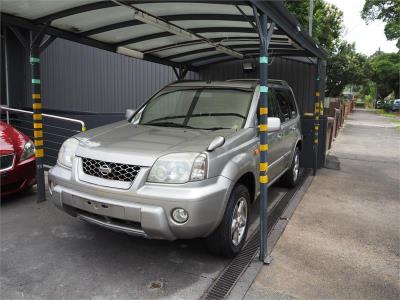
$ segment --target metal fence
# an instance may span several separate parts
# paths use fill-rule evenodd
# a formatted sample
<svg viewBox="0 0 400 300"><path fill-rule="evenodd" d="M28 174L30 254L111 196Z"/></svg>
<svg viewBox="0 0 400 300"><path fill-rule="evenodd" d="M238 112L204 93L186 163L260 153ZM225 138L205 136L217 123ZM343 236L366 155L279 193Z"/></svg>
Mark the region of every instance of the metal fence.
<svg viewBox="0 0 400 300"><path fill-rule="evenodd" d="M51 166L56 163L59 149L64 141L68 138L78 133L86 130L86 126L85 122L81 120L48 114L42 114L43 116L44 150L45 154L44 156L46 165ZM32 111L23 110L0 106L1 114L1 119L5 121L28 136L33 140L33 126Z"/></svg>

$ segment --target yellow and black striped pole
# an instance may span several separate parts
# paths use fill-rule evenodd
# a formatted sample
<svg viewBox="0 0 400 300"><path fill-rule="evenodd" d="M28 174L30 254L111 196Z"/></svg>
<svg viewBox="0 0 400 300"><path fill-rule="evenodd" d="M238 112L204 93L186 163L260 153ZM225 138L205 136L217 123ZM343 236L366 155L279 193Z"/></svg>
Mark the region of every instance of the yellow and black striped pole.
<svg viewBox="0 0 400 300"><path fill-rule="evenodd" d="M269 180L268 175L268 53L267 30L267 16L263 13L261 13L260 18L260 62L260 93L259 106L260 122L259 126L260 144L260 158L259 173L260 195L260 260L264 262L268 255L267 238L267 231L268 217L267 213L268 199L268 184Z"/></svg>
<svg viewBox="0 0 400 300"><path fill-rule="evenodd" d="M313 169L313 174L315 177L318 164L318 151L320 122L319 122L321 111L321 106L323 107L320 101L320 61L319 58L317 62L316 73L316 89L315 96L314 119L314 139L313 148L314 152Z"/></svg>
<svg viewBox="0 0 400 300"><path fill-rule="evenodd" d="M32 97L33 119L34 141L35 146L36 168L37 192L37 202L45 201L45 188L44 165L43 130L42 114L41 91L40 68L39 46L34 42L31 46L30 60L31 68L31 83Z"/></svg>

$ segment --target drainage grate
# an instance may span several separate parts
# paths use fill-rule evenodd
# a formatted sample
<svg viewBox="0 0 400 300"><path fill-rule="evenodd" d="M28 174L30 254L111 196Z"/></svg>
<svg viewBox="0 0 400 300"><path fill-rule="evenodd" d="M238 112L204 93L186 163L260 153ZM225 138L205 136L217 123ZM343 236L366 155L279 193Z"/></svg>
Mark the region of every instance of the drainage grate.
<svg viewBox="0 0 400 300"><path fill-rule="evenodd" d="M260 230L258 228L241 251L222 272L205 294L201 299L225 299L229 294L236 283L258 252L259 246ZM288 191L270 213L267 231L269 233L284 211L290 201L302 185L311 172L307 169L301 173L297 187Z"/></svg>

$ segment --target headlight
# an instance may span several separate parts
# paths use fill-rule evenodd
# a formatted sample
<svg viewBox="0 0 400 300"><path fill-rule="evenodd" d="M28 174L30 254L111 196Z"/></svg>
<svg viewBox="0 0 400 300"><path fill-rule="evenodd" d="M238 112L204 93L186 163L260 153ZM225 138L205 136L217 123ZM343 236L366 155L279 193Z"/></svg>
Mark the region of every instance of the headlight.
<svg viewBox="0 0 400 300"><path fill-rule="evenodd" d="M193 153L172 153L159 158L153 166L148 177L148 182L163 183L185 183L189 181L196 181L205 179L207 171L207 157L205 154Z"/></svg>
<svg viewBox="0 0 400 300"><path fill-rule="evenodd" d="M72 168L72 162L76 152L79 142L79 141L73 138L70 138L65 141L59 151L57 163L61 165L68 168Z"/></svg>
<svg viewBox="0 0 400 300"><path fill-rule="evenodd" d="M24 148L20 158L21 161L25 160L31 157L35 154L35 147L32 141L30 139L24 146Z"/></svg>

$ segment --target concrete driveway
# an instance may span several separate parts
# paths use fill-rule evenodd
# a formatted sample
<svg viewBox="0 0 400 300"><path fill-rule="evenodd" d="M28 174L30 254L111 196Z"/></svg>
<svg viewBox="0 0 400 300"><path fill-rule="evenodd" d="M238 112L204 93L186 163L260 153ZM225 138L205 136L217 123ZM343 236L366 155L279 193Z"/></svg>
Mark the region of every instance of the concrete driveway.
<svg viewBox="0 0 400 300"><path fill-rule="evenodd" d="M36 205L34 191L8 198L1 201L1 266L0 271L1 299L153 299L157 298L182 299L199 299L230 261L230 260L210 255L203 239L183 240L173 242L141 239L108 230L84 223L67 215L56 208L48 201ZM288 191L276 185L270 191L271 207ZM252 215L252 223L257 217L259 212L255 209Z"/></svg>
<svg viewBox="0 0 400 300"><path fill-rule="evenodd" d="M400 131L390 124L390 120L369 111L356 111L349 119L333 146L330 155L337 157L340 163L340 170L324 169L319 171L281 238L272 253L274 260L270 266L263 267L252 286L247 293L245 299L400 299L399 277L400 217Z"/></svg>

